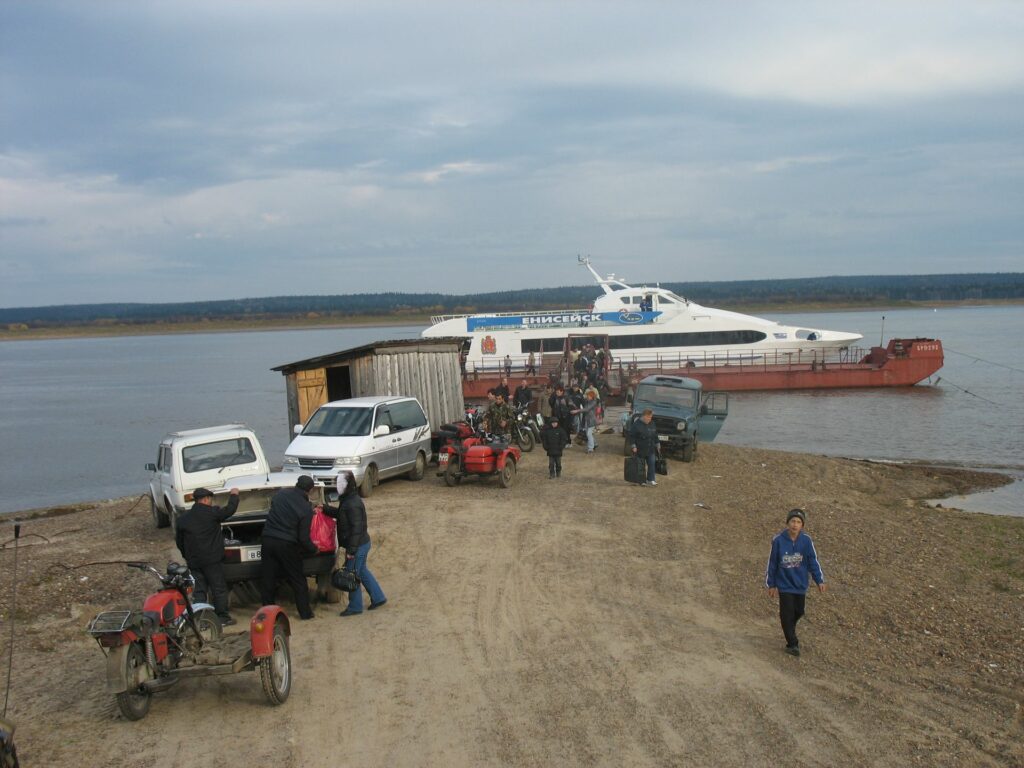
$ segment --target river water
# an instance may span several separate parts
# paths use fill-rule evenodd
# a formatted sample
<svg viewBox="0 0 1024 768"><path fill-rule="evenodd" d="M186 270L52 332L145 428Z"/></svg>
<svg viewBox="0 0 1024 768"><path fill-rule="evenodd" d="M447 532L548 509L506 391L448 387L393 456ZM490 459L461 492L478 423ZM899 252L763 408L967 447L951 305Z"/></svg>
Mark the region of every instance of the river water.
<svg viewBox="0 0 1024 768"><path fill-rule="evenodd" d="M31 341L0 343L0 512L140 494L148 487L145 463L155 461L158 439L168 431L235 422L245 422L257 432L272 464L279 464L289 440L283 375L269 370L274 366L375 341L417 337L422 327L406 326ZM750 393L733 393L730 399L730 414L717 441L722 443L843 456L896 460L914 459L1003 469L1019 479L1009 487L955 501L960 508L1005 514L1024 514L1024 370L1024 344L1016 337L1024 328L1024 306L885 311L884 336L928 336L943 339L947 356L937 384L904 389ZM797 325L859 332L875 344L882 333L882 312L854 311L813 314L765 315Z"/></svg>

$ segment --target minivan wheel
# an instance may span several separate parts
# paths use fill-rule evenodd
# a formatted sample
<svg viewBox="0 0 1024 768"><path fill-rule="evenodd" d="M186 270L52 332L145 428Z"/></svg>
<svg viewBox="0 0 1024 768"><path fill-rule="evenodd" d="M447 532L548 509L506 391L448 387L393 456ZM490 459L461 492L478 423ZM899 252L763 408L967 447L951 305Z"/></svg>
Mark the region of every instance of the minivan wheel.
<svg viewBox="0 0 1024 768"><path fill-rule="evenodd" d="M152 495L149 498L151 512L156 528L167 528L170 524L170 519L166 512L160 509L156 503Z"/></svg>
<svg viewBox="0 0 1024 768"><path fill-rule="evenodd" d="M374 489L378 482L378 471L376 465L370 465L367 469L362 482L359 488L359 495L363 498L369 498L373 493Z"/></svg>
<svg viewBox="0 0 1024 768"><path fill-rule="evenodd" d="M426 456L421 452L418 451L414 468L407 473L407 479L414 481L418 481L423 479L425 473L426 463Z"/></svg>

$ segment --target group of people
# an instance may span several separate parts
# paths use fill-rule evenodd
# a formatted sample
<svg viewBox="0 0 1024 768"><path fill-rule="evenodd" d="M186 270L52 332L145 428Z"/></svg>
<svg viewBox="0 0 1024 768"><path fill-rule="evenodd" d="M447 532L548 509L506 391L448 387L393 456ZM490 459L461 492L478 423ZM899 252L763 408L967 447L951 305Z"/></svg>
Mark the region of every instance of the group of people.
<svg viewBox="0 0 1024 768"><path fill-rule="evenodd" d="M316 484L312 477L303 475L298 478L295 486L281 489L273 496L262 534L260 592L262 604L274 604L279 579L286 581L292 589L300 619L309 620L315 617L310 602L308 583L303 571L303 559L319 553L309 534L315 510L309 496ZM210 599L223 626L229 626L235 623L229 612L228 589L223 569L224 541L221 523L233 515L238 505L238 488L231 488L228 503L221 507L212 504L213 492L205 488L198 488L193 493L194 505L178 519L176 530L176 542L196 580L194 599L201 602ZM323 512L336 521L339 546L345 551L345 569L355 574L359 586L349 594L349 601L341 616L353 616L364 612L362 589L366 589L370 598L369 611L379 608L387 602L387 598L367 564L371 543L367 528L366 509L351 471L344 471L337 476L338 506L323 505Z"/></svg>
<svg viewBox="0 0 1024 768"><path fill-rule="evenodd" d="M314 619L302 560L319 552L309 533L315 509L308 496L315 486L314 478L302 474L293 487L281 489L273 497L263 531L260 589L262 604L274 604L279 578L292 587L300 619ZM200 487L193 492L194 505L177 520L176 542L196 580L195 600L203 602L209 598L224 627L235 623L228 610L228 589L223 569L224 541L221 523L237 512L239 490L232 487L227 504L222 507L212 505L213 491ZM805 613L805 596L812 578L821 593L827 588L814 544L804 529L806 518L804 511L795 508L787 514L786 527L773 538L765 578L768 596L779 599L779 615L788 655L800 656L800 646L795 627ZM366 589L370 599L369 610L381 608L388 600L367 564L371 546L365 506L360 497L353 473L347 470L337 475L338 507L325 504L322 511L336 520L339 544L345 551L345 570L354 573L359 585L349 596L349 603L340 616L356 616L364 611L362 589ZM586 434L588 454L595 449L593 434L599 397L591 389L580 399L559 385L540 402L546 418L540 439L548 458L549 479L561 478L563 452L571 443L571 425ZM632 453L647 462L647 485L657 485L654 466L660 452L652 411L648 409L632 422L627 431ZM496 392L488 414L498 420L509 409L503 392ZM516 393L530 389L525 379Z"/></svg>

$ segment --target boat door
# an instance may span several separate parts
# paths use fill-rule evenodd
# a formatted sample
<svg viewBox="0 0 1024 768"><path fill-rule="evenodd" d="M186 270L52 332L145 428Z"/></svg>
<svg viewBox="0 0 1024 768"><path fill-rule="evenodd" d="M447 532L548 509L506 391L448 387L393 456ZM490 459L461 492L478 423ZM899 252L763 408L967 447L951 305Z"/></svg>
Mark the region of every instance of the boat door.
<svg viewBox="0 0 1024 768"><path fill-rule="evenodd" d="M722 392L705 393L701 403L699 421L699 434L701 442L713 442L723 425L728 413L728 393Z"/></svg>
<svg viewBox="0 0 1024 768"><path fill-rule="evenodd" d="M595 350L604 350L605 370L601 372L607 376L607 367L610 359L609 350L609 338L607 334L578 334L572 333L566 335L564 355L566 370L570 372L570 380L573 372L571 360L571 353L575 350L582 350L585 345L589 344L594 346Z"/></svg>

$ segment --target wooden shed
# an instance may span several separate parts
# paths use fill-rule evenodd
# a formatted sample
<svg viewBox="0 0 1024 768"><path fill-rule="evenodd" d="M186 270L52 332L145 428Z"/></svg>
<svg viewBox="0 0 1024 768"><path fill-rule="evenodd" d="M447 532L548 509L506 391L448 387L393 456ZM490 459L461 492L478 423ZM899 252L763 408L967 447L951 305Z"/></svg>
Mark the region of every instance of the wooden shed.
<svg viewBox="0 0 1024 768"><path fill-rule="evenodd" d="M415 396L425 408L432 432L442 424L462 419L464 410L459 356L464 339L435 339L385 340L338 352L283 365L273 368L285 375L289 431L297 424L304 424L318 407L330 401L366 396L395 395Z"/></svg>

